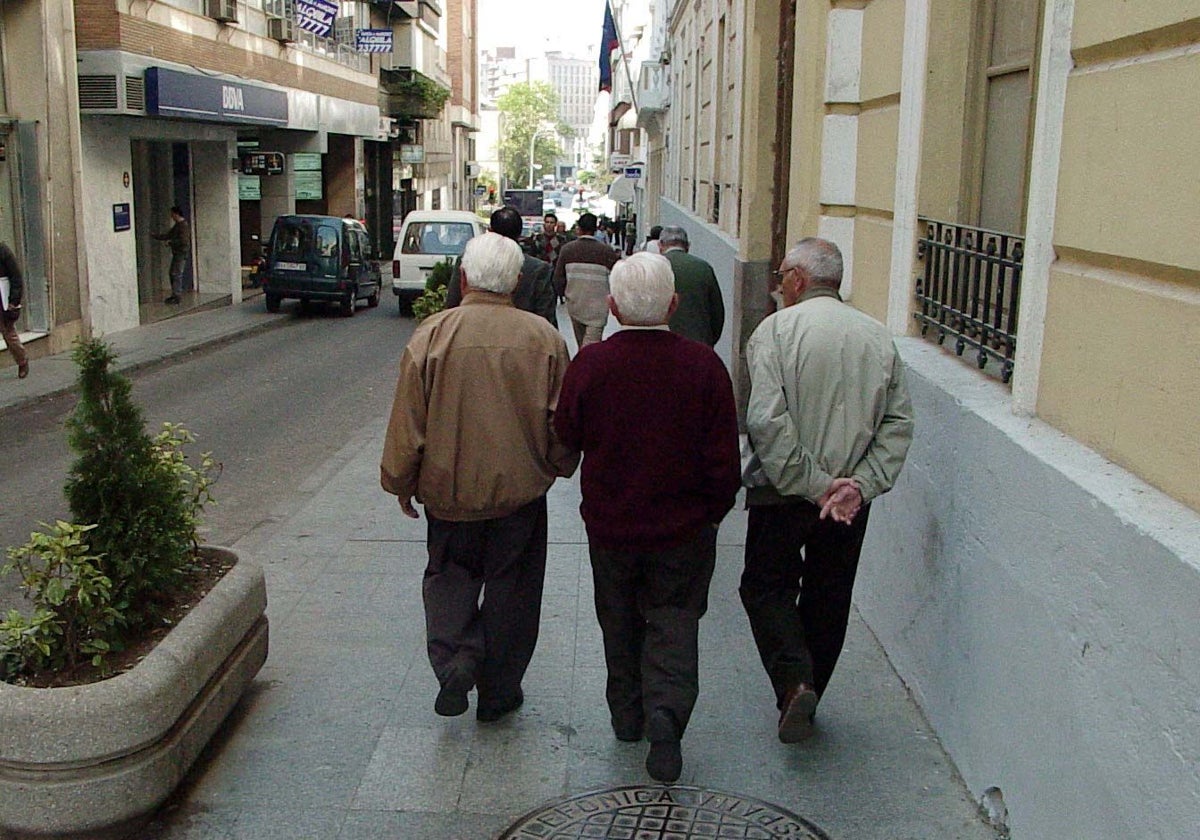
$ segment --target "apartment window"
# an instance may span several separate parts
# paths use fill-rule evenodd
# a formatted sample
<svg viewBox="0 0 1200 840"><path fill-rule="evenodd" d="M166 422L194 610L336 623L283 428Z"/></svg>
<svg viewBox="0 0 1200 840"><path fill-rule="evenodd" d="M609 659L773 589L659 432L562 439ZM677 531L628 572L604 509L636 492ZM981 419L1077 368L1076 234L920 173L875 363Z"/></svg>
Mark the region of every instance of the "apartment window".
<svg viewBox="0 0 1200 840"><path fill-rule="evenodd" d="M978 110L973 122L977 140L972 144L974 176L965 180L969 189L974 189L973 199L966 206L974 206L979 226L987 229L1017 233L1023 231L1029 167L1029 142L1033 108L1038 30L1043 0L982 0L979 7L978 46L978 87L970 95Z"/></svg>

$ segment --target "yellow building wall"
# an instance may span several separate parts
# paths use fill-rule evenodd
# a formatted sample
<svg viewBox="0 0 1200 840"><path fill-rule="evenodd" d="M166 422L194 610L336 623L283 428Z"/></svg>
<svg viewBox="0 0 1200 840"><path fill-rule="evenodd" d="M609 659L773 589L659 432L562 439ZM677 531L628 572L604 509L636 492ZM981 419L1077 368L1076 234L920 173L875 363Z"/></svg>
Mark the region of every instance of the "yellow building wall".
<svg viewBox="0 0 1200 840"><path fill-rule="evenodd" d="M1200 269L1200 200L1200 53L1074 75L1068 85L1055 238L1057 244L1096 253L1117 255L1160 264Z"/></svg>
<svg viewBox="0 0 1200 840"><path fill-rule="evenodd" d="M1077 50L1121 39L1133 35L1152 31L1200 19L1200 0L1079 0L1075 4L1075 13L1072 32L1072 49Z"/></svg>
<svg viewBox="0 0 1200 840"><path fill-rule="evenodd" d="M1194 509L1200 510L1200 353L1200 288L1148 282L1141 278L1071 264L1061 265L1051 274L1038 408L1039 416Z"/></svg>
<svg viewBox="0 0 1200 840"><path fill-rule="evenodd" d="M828 6L817 3L800 3L796 9L796 39L793 72L793 95L788 194L788 242L793 243L803 236L815 235L820 214L820 190L822 121L826 111L824 100L826 35L828 20Z"/></svg>
<svg viewBox="0 0 1200 840"><path fill-rule="evenodd" d="M887 320L893 227L891 219L861 213L856 217L854 251L852 301L854 306L882 322Z"/></svg>
<svg viewBox="0 0 1200 840"><path fill-rule="evenodd" d="M1200 2L1119 3L1114 0L1077 2L1073 42L1084 56L1069 77L1053 242L1058 259L1051 272L1037 404L1038 415L1193 508L1200 509L1200 267L1200 134L1200 53L1177 44L1184 35L1200 42L1200 14ZM1155 37L1136 35L1153 29Z"/></svg>
<svg viewBox="0 0 1200 840"><path fill-rule="evenodd" d="M860 98L863 103L897 95L901 86L905 5L904 0L873 0L865 8L863 23L863 58L860 85Z"/></svg>
<svg viewBox="0 0 1200 840"><path fill-rule="evenodd" d="M933 0L930 10L931 20L936 21L937 37L930 40L922 142L922 159L918 193L918 213L924 217L947 221L965 221L965 208L960 207L967 128L967 90L972 24L972 4L956 0Z"/></svg>
<svg viewBox="0 0 1200 840"><path fill-rule="evenodd" d="M881 109L862 112L859 117L857 158L856 201L858 207L889 213L893 211L895 195L895 177L899 120L899 105L894 105Z"/></svg>

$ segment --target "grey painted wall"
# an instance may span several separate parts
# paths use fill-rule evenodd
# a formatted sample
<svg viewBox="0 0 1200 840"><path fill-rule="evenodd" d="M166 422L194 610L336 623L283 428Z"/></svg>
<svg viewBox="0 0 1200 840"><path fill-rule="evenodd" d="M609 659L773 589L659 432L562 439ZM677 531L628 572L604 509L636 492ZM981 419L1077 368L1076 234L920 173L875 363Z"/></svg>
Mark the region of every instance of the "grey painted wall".
<svg viewBox="0 0 1200 840"><path fill-rule="evenodd" d="M897 487L874 505L855 595L859 608L916 696L976 797L992 786L1002 789L1014 838L1178 838L1195 836L1200 820L1200 726L1200 516L1038 420L1013 416L1009 391L928 342L900 338L917 415L916 439Z"/></svg>

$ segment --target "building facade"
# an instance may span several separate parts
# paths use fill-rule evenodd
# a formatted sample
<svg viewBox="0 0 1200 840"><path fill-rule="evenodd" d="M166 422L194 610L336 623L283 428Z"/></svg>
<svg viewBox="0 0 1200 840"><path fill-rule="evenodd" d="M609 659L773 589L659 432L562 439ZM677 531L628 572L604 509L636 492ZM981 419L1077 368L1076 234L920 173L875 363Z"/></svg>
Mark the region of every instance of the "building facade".
<svg viewBox="0 0 1200 840"><path fill-rule="evenodd" d="M1200 223L1194 125L1200 120L1200 9L1194 3L1063 0L703 0L657 9L663 47L643 68L641 88L657 92L638 119L647 135L647 190L657 194L656 221L684 224L698 252L728 278L735 326L731 351L737 374L743 340L771 307L769 272L801 235L821 235L838 243L846 257L845 297L892 328L906 363L917 415L917 437L897 488L874 504L855 600L976 796L1005 817L1012 838L1190 837L1199 813L1200 643L1192 629L1200 606L1200 441L1200 244L1185 234Z"/></svg>
<svg viewBox="0 0 1200 840"><path fill-rule="evenodd" d="M85 331L88 318L88 268L83 257L82 179L78 97L75 76L74 22L69 6L49 0L27 0L0 5L0 241L9 244L22 269L25 285L22 315L16 326L31 357L35 358L69 349L72 341ZM7 351L0 351L0 367L15 366Z"/></svg>

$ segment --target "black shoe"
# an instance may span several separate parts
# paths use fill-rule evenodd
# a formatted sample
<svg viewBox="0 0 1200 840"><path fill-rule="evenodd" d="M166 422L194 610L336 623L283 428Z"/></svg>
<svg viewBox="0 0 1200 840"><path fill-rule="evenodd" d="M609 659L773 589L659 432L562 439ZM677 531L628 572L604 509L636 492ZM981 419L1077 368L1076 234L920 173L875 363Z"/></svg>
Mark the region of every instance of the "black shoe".
<svg viewBox="0 0 1200 840"><path fill-rule="evenodd" d="M469 676L457 674L442 686L435 700L434 709L437 714L443 716L458 716L466 712L469 704L467 695L474 682Z"/></svg>
<svg viewBox="0 0 1200 840"><path fill-rule="evenodd" d="M522 690L518 688L516 694L507 701L499 704L488 704L481 700L477 708L477 721L486 723L495 722L521 707L524 699Z"/></svg>
<svg viewBox="0 0 1200 840"><path fill-rule="evenodd" d="M681 774L682 762L679 725L671 712L659 706L652 714L647 725L647 736L650 742L650 747L645 764L648 774L656 781L669 784L675 782Z"/></svg>
<svg viewBox="0 0 1200 840"><path fill-rule="evenodd" d="M797 743L807 739L814 734L814 717L819 698L814 689L806 684L802 683L788 690L783 701L778 728L778 737L782 743Z"/></svg>
<svg viewBox="0 0 1200 840"><path fill-rule="evenodd" d="M180 297L176 295L171 295L164 300L164 304L179 304L181 301Z"/></svg>

